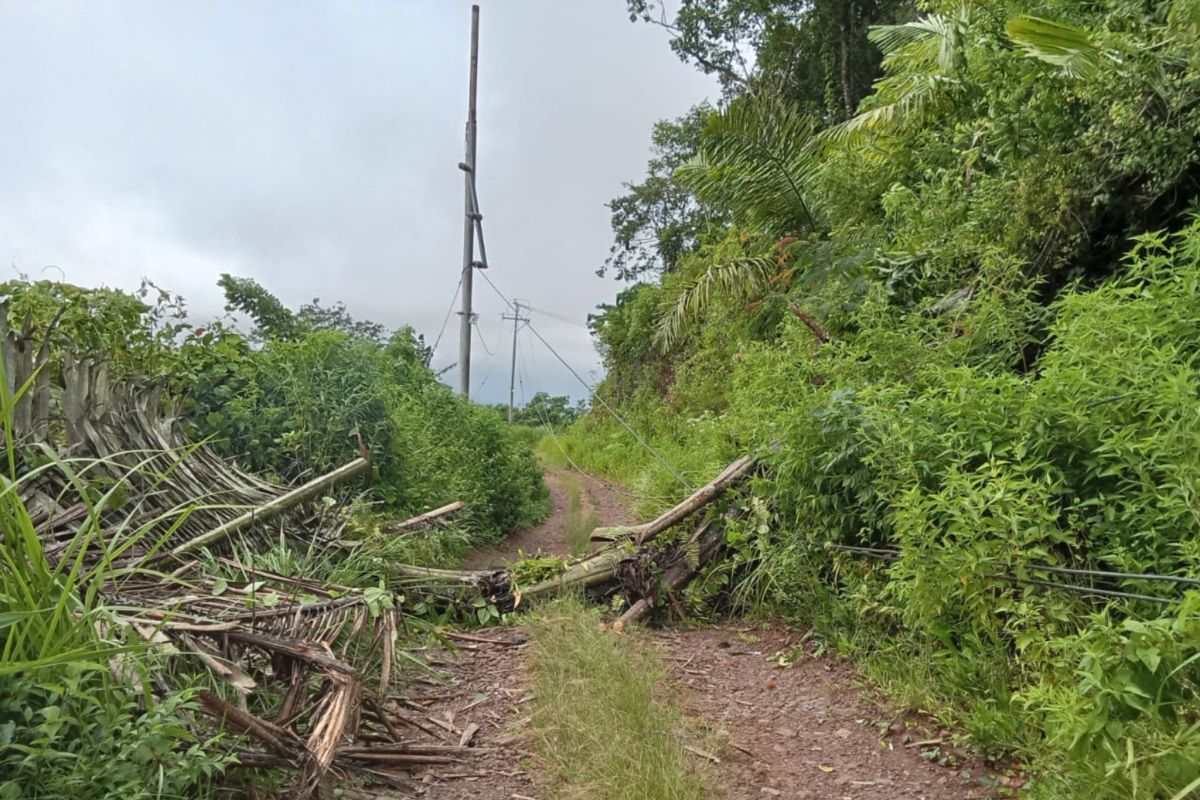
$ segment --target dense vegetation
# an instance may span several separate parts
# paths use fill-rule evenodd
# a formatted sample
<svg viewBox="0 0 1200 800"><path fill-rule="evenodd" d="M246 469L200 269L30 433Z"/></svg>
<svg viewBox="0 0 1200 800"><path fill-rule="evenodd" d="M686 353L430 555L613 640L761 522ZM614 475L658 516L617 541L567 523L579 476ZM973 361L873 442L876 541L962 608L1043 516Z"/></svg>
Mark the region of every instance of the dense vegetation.
<svg viewBox="0 0 1200 800"><path fill-rule="evenodd" d="M742 604L766 603L810 624L838 651L857 658L895 697L954 721L989 755L1014 755L1032 768L1036 797L1181 798L1200 784L1200 595L1170 583L1050 574L1037 565L1200 578L1197 498L1200 494L1200 224L1195 216L1200 177L1200 5L1194 2L950 3L884 6L695 0L665 20L654 3L630 2L631 14L669 26L679 55L721 75L749 60L719 106L656 127L648 178L613 203L616 243L609 267L632 284L594 318L593 329L609 373L602 390L672 464L697 484L743 450L761 454L767 474L746 501L756 538L732 531ZM570 457L655 498L678 496L684 487L600 409L575 424L565 438ZM841 54L868 47L882 57L851 62L878 71L871 91L849 103L817 102L814 93L839 94ZM843 41L831 8L866 21L849 49L813 45ZM1041 584L1054 583L1172 598L1176 603L1087 595ZM780 73L780 62L809 67Z"/></svg>
<svg viewBox="0 0 1200 800"><path fill-rule="evenodd" d="M466 403L435 379L422 341L406 328L391 334L378 325L355 321L341 308L311 304L294 313L253 282L223 278L231 309L246 313L256 326L248 336L223 320L198 329L186 324L182 300L147 283L138 295L45 282L13 281L2 286L12 329L52 330L48 370L61 371L67 358L93 356L106 360L114 377L163 388L145 396L177 404L192 432L254 471L292 481L327 471L367 453L373 466L371 479L325 500L326 515L346 522L353 541L342 548L317 547L302 538L237 539L230 545L237 556L275 573L369 590L378 603L391 603L391 566L398 562L450 565L471 547L541 518L549 502L528 440L509 428L494 410ZM48 560L21 491L44 468L78 476L89 470L87 460L14 441L11 424L15 388L0 373L0 436L3 442L3 477L0 481L0 798L105 798L196 797L231 788L228 749L218 741L200 741L185 722L196 714L196 692L186 683L165 693L161 674L176 670L167 655L125 637L100 589L117 572L110 557L148 534L154 525L130 512L119 537L96 541L101 510L122 507L122 481L76 477L80 498L89 507L64 555ZM381 535L379 523L459 499L468 503L457 523L425 536ZM201 554L205 573L230 582L250 579L210 554ZM408 608L410 633L423 627L419 608ZM97 564L82 556L93 543L104 553Z"/></svg>

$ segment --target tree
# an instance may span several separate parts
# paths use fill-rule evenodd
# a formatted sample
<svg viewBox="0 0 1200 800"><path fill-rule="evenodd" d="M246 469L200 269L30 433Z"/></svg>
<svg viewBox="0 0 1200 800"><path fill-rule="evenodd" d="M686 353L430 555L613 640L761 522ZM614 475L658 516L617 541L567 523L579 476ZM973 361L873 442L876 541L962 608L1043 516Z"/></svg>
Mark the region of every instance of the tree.
<svg viewBox="0 0 1200 800"><path fill-rule="evenodd" d="M349 314L344 303L340 301L331 306L322 306L318 297L295 312L287 308L276 296L252 279L222 274L218 282L225 295L227 311L245 313L254 323L253 337L261 341L294 339L305 331L320 330L339 331L353 337L384 345L392 339L393 333L383 324L367 320L357 320Z"/></svg>
<svg viewBox="0 0 1200 800"><path fill-rule="evenodd" d="M813 204L811 190L821 161L816 142L816 122L785 101L745 98L736 99L724 112L711 114L703 130L699 154L676 171L676 180L703 201L729 210L729 215L738 228L733 240L714 247L705 268L676 287L674 300L661 317L657 338L666 347L678 341L688 324L701 315L716 294L748 300L763 292L786 290L791 278L784 270L792 253L826 228L820 212ZM823 341L829 337L813 318L792 301L788 307Z"/></svg>
<svg viewBox="0 0 1200 800"><path fill-rule="evenodd" d="M867 42L866 33L871 25L903 20L913 13L910 0L684 0L672 18L664 3L653 0L626 0L631 20L657 25L669 31L671 48L681 59L720 79L726 99L747 94L775 94L832 122L854 115L859 100L868 90L880 69L880 54Z"/></svg>
<svg viewBox="0 0 1200 800"><path fill-rule="evenodd" d="M544 391L539 391L522 408L515 410L514 423L538 427L547 425L556 428L568 425L585 412L586 408L583 401L573 407L569 396L553 396ZM507 408L502 406L498 409L504 410Z"/></svg>
<svg viewBox="0 0 1200 800"><path fill-rule="evenodd" d="M602 277L611 270L618 280L634 281L644 274L664 274L674 270L680 258L694 247L699 236L706 227L721 223L723 219L701 205L692 194L674 180L674 171L696 154L701 131L712 108L702 103L677 120L656 122L652 134L652 156L647 165L647 175L641 182L624 184L627 193L609 202L615 239L605 263L596 273Z"/></svg>

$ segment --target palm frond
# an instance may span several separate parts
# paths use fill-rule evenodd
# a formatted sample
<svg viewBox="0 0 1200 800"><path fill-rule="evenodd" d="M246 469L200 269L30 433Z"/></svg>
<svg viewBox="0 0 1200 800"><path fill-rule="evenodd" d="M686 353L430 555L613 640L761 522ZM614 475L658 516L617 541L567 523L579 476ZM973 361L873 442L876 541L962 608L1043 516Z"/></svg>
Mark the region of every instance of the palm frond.
<svg viewBox="0 0 1200 800"><path fill-rule="evenodd" d="M816 123L789 104L775 101L743 99L735 102L722 112L713 115L703 133L700 154L676 170L675 179L705 201L730 209L736 219L771 235L801 234L820 229L819 216L810 203L809 192L821 162L815 149Z"/></svg>
<svg viewBox="0 0 1200 800"><path fill-rule="evenodd" d="M965 8L956 18L942 14L931 14L914 21L902 24L875 26L868 32L868 39L877 45L885 55L891 55L911 45L917 45L911 54L916 60L934 63L943 74L949 74L961 68L963 61L963 39L969 20L968 13Z"/></svg>
<svg viewBox="0 0 1200 800"><path fill-rule="evenodd" d="M1029 57L1056 67L1066 76L1078 79L1091 77L1099 71L1101 52L1086 31L1066 24L1033 16L1024 15L1010 19L1006 25L1007 36Z"/></svg>
<svg viewBox="0 0 1200 800"><path fill-rule="evenodd" d="M747 299L768 288L772 277L778 270L777 259L767 256L753 256L712 263L697 277L680 285L673 299L663 307L655 339L659 348L665 351L675 346L686 332L687 328L710 307L716 294L726 298Z"/></svg>
<svg viewBox="0 0 1200 800"><path fill-rule="evenodd" d="M866 134L880 134L894 129L908 121L926 116L948 90L960 85L956 79L933 74L907 76L903 81L895 81L892 86L900 89L894 93L898 99L872 107L849 119L822 132L822 137L832 144L842 144Z"/></svg>
<svg viewBox="0 0 1200 800"><path fill-rule="evenodd" d="M946 91L961 85L960 75L965 64L965 45L970 19L969 10L965 7L955 15L931 14L909 23L871 27L867 37L885 53L884 66L890 74L875 84L874 105L851 118L822 132L821 137L825 143L842 144L866 134L879 134L927 114Z"/></svg>

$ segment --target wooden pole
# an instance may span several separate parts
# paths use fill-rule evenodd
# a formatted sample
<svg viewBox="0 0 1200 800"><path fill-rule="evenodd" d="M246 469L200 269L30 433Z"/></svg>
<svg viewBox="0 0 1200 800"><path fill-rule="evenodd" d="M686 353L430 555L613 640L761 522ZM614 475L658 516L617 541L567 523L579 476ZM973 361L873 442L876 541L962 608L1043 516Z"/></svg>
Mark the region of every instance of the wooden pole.
<svg viewBox="0 0 1200 800"><path fill-rule="evenodd" d="M421 527L436 522L459 511L465 507L465 503L459 500L400 522L383 525L382 529L388 532L399 532Z"/></svg>
<svg viewBox="0 0 1200 800"><path fill-rule="evenodd" d="M472 13L468 113L466 126L465 159L463 164L465 192L462 273L462 302L460 314L460 345L459 349L460 395L465 399L469 398L471 358L471 329L473 321L472 298L474 259L474 243L477 211L474 200L474 188L476 161L476 142L477 130L476 107L479 31L479 5L472 5Z"/></svg>
<svg viewBox="0 0 1200 800"><path fill-rule="evenodd" d="M529 320L521 316L521 311L524 306L520 301L513 300L514 313L511 317L507 315L502 315L502 319L511 319L513 323L513 337L510 376L510 386L508 410L508 423L512 425L514 416L514 395L517 348L517 337L520 324Z"/></svg>

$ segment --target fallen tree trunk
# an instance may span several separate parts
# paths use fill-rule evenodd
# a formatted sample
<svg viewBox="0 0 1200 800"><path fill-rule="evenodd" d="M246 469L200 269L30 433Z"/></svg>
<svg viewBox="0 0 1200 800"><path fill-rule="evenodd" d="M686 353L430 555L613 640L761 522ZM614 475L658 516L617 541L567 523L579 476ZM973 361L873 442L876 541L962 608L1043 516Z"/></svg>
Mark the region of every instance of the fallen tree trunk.
<svg viewBox="0 0 1200 800"><path fill-rule="evenodd" d="M466 503L459 500L422 514L400 522L383 526L382 530L389 533L399 533L423 527L432 524L440 522L445 518L451 516L464 508Z"/></svg>
<svg viewBox="0 0 1200 800"><path fill-rule="evenodd" d="M621 548L613 547L599 551L594 555L572 565L560 574L523 589L518 589L517 604L523 598L531 598L562 593L571 589L586 589L614 581L618 564L631 554Z"/></svg>
<svg viewBox="0 0 1200 800"><path fill-rule="evenodd" d="M631 537L640 545L655 538L658 534L685 519L710 503L725 492L728 488L745 478L757 464L757 459L752 456L743 456L729 465L712 481L699 489L686 499L664 513L654 520L641 525L598 528L591 535L591 540L604 541L613 541Z"/></svg>
<svg viewBox="0 0 1200 800"><path fill-rule="evenodd" d="M281 495L263 505L254 508L212 529L178 545L161 557L178 557L225 538L249 525L278 515L321 493L340 481L357 475L367 470L369 463L365 458L360 458Z"/></svg>
<svg viewBox="0 0 1200 800"><path fill-rule="evenodd" d="M725 542L724 526L713 520L709 520L702 525L690 539L689 544L695 543L698 548L695 560L690 563L687 558L682 558L664 571L658 589L634 602L616 621L617 626L622 627L638 620L647 614L653 609L658 598L664 592L670 594L686 586L698 573L707 564L722 550Z"/></svg>
<svg viewBox="0 0 1200 800"><path fill-rule="evenodd" d="M663 552L642 548L662 532L700 511L752 472L758 461L753 456L744 456L731 463L712 481L657 518L641 525L601 529L591 538L616 540L590 556L566 564L562 572L527 586L518 584L519 575L510 570L460 571L392 564L391 569L405 577L423 581L426 588L436 592L442 588L449 604L461 599L461 589L470 588L487 595L489 601L506 610L518 608L523 600L555 595L573 590L590 590L622 584L636 598L634 619L650 611L659 590L647 583L640 587L630 585L623 580L621 573L623 566L642 559L652 562L662 558ZM687 583L702 565L715 556L723 543L722 526L717 522L702 524L685 547L699 546L699 564L693 558L694 569L686 570L686 560L672 562L663 579L661 587L672 591Z"/></svg>

